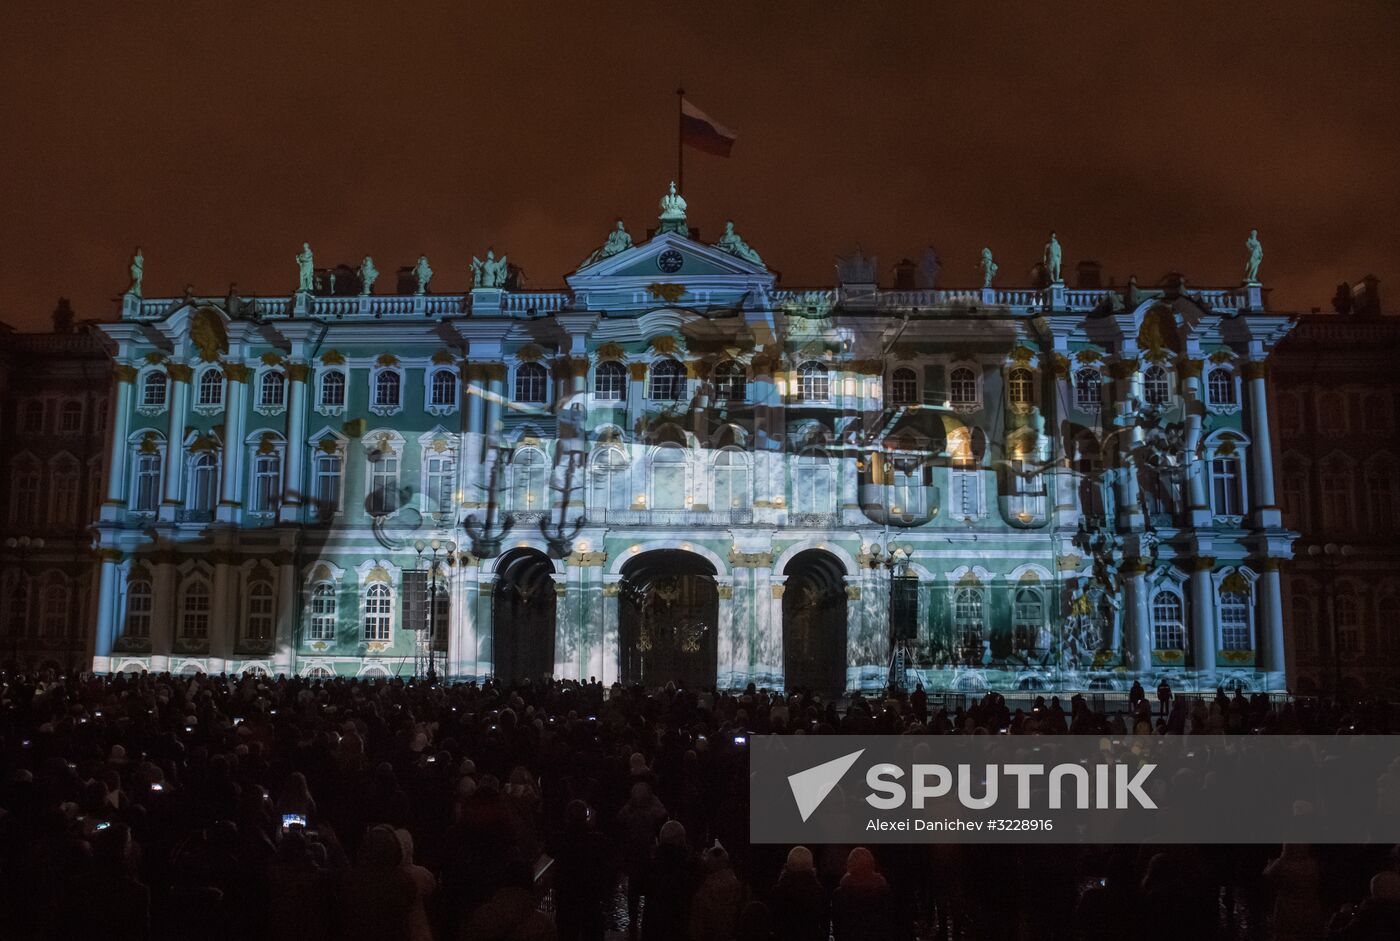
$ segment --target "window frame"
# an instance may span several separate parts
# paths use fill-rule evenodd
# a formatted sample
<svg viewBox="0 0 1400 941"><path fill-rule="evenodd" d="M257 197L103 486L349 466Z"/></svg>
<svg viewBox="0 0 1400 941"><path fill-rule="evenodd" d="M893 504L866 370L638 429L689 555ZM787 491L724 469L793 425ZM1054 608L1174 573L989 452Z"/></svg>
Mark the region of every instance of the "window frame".
<svg viewBox="0 0 1400 941"><path fill-rule="evenodd" d="M1219 590L1217 601L1217 640L1220 651L1250 651L1255 649L1253 615L1253 590ZM1239 617L1227 616L1238 613Z"/></svg>
<svg viewBox="0 0 1400 941"><path fill-rule="evenodd" d="M660 357L649 364L646 390L648 399L655 402L668 402L672 403L685 401L688 393L688 381L686 369L683 363L673 357Z"/></svg>
<svg viewBox="0 0 1400 941"><path fill-rule="evenodd" d="M346 407L348 384L348 377L345 369L338 366L333 367L324 367L318 371L316 397L318 412L323 415L335 415L342 414ZM338 380L338 401L334 402L329 401L327 395L327 383L333 377Z"/></svg>
<svg viewBox="0 0 1400 941"><path fill-rule="evenodd" d="M135 411L146 416L151 416L163 413L169 407L171 379L163 369L153 367L146 370L140 376L140 393ZM159 386L159 401L152 401L154 389Z"/></svg>
<svg viewBox="0 0 1400 941"><path fill-rule="evenodd" d="M84 403L81 399L71 398L62 401L59 406L57 420L57 433L66 436L79 436L83 434L85 427L86 411ZM70 427L66 426L66 419L73 414L77 416L76 427ZM76 413L72 410L76 406Z"/></svg>
<svg viewBox="0 0 1400 941"><path fill-rule="evenodd" d="M264 575L256 575L248 581L241 634L241 638L244 642L259 644L270 643L275 639L277 597L275 587L271 577ZM254 621L266 625L266 636L259 636L254 633ZM259 594L260 588L266 588L266 594ZM265 603L266 611L257 609Z"/></svg>
<svg viewBox="0 0 1400 941"><path fill-rule="evenodd" d="M602 360L594 368L593 393L594 399L599 402L624 402L627 397L629 374L625 364L616 360Z"/></svg>
<svg viewBox="0 0 1400 941"><path fill-rule="evenodd" d="M308 633L307 637L310 642L334 642L338 625L339 595L338 585L330 581L319 581L312 586L307 607L309 616ZM321 603L328 600L328 609Z"/></svg>
<svg viewBox="0 0 1400 941"><path fill-rule="evenodd" d="M391 585L381 581L374 581L365 586L362 610L362 640L366 643L392 643L393 638L394 600L394 591Z"/></svg>
<svg viewBox="0 0 1400 941"><path fill-rule="evenodd" d="M1172 404L1173 387L1172 376L1167 367L1160 363L1151 363L1141 372L1142 399L1148 405L1159 407L1168 407Z"/></svg>
<svg viewBox="0 0 1400 941"><path fill-rule="evenodd" d="M832 398L831 368L827 364L819 360L808 359L800 363L795 373L794 393L793 400L800 403L823 404L831 403Z"/></svg>
<svg viewBox="0 0 1400 941"><path fill-rule="evenodd" d="M1160 587L1152 594L1150 614L1152 637L1152 650L1157 651L1185 651L1187 636L1187 621L1185 600L1180 591L1173 587Z"/></svg>
<svg viewBox="0 0 1400 941"><path fill-rule="evenodd" d="M948 402L953 411L970 412L980 409L982 404L982 377L980 368L972 363L950 363L948 374Z"/></svg>
<svg viewBox="0 0 1400 941"><path fill-rule="evenodd" d="M919 403L919 379L917 370L907 366L899 366L890 371L888 382L888 404L892 406L911 406Z"/></svg>
<svg viewBox="0 0 1400 941"><path fill-rule="evenodd" d="M122 637L136 639L150 639L153 622L154 610L154 586L152 580L143 575L128 579L126 588L123 620ZM139 609L134 605L137 600L143 604ZM141 630L133 630L133 625L139 626Z"/></svg>
<svg viewBox="0 0 1400 941"><path fill-rule="evenodd" d="M1006 395L1008 404L1019 413L1028 412L1036 406L1036 390L1037 386L1035 372L1031 367L1023 365L1014 365L1006 372Z"/></svg>
<svg viewBox="0 0 1400 941"><path fill-rule="evenodd" d="M712 385L715 400L728 403L742 403L748 401L748 373L743 363L733 358L723 360L716 365L712 373Z"/></svg>
<svg viewBox="0 0 1400 941"><path fill-rule="evenodd" d="M1103 407L1103 372L1096 366L1082 363L1073 371L1074 403L1075 409L1086 414L1099 414Z"/></svg>
<svg viewBox="0 0 1400 941"><path fill-rule="evenodd" d="M549 371L542 363L530 361L518 363L514 368L511 385L513 402L524 405L543 406L549 404L550 382Z"/></svg>
<svg viewBox="0 0 1400 941"><path fill-rule="evenodd" d="M227 379L221 367L212 364L200 370L196 377L192 409L199 414L216 414L225 408L227 397Z"/></svg>
<svg viewBox="0 0 1400 941"><path fill-rule="evenodd" d="M404 407L404 370L398 366L376 366L370 372L370 412L383 417L400 413ZM389 400L388 391L392 386L393 400Z"/></svg>
<svg viewBox="0 0 1400 941"><path fill-rule="evenodd" d="M425 411L432 415L439 416L455 413L460 407L461 385L457 367L441 364L425 370L425 384L424 393ZM443 384L450 384L450 395L445 397L439 394L444 391Z"/></svg>
<svg viewBox="0 0 1400 941"><path fill-rule="evenodd" d="M189 577L181 587L179 611L178 638L185 642L208 642L210 635L212 608L212 591L207 581L200 577ZM196 595L203 600L201 606L191 607L191 601Z"/></svg>

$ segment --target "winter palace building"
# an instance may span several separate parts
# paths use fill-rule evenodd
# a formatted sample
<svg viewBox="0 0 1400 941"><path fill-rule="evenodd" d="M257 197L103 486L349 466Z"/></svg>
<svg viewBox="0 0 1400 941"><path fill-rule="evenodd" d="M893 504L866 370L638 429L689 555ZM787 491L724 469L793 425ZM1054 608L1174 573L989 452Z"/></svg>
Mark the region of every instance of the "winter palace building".
<svg viewBox="0 0 1400 941"><path fill-rule="evenodd" d="M116 361L95 606L94 669L406 676L430 667L450 678L553 676L696 685L874 688L893 678L948 689L1123 688L1168 677L1175 688L1283 689L1285 658L1279 566L1293 543L1276 503L1264 363L1291 320L1266 310L1261 286L1202 290L1173 275L1154 288L1100 288L1089 265L1073 287L1058 279L1059 248L1032 288L999 288L989 251L981 288L932 287L932 266L897 265L894 290L877 286L876 262L857 253L838 262L834 287L789 290L730 226L717 242L701 241L673 191L649 237L634 244L621 225L555 291L523 290L505 257L477 263L474 289L438 294L426 262L399 272L395 294L375 290L373 264L316 270L304 250L300 291L276 298L143 298L138 276L116 322L104 324Z"/></svg>

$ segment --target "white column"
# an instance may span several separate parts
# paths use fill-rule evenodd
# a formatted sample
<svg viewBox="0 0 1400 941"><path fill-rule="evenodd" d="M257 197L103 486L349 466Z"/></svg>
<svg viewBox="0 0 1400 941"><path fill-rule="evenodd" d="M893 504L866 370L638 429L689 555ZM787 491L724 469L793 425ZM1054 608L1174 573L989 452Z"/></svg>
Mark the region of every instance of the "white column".
<svg viewBox="0 0 1400 941"><path fill-rule="evenodd" d="M476 679L478 584L479 567L474 563L460 565L455 571L453 599L451 612L447 671L449 678L456 680Z"/></svg>
<svg viewBox="0 0 1400 941"><path fill-rule="evenodd" d="M1186 433L1184 445L1188 516L1192 527L1208 527L1212 521L1207 494L1204 463L1198 456L1201 439L1204 414L1204 403L1201 387L1202 360L1184 359L1178 363L1178 371L1183 380L1186 415Z"/></svg>
<svg viewBox="0 0 1400 941"><path fill-rule="evenodd" d="M296 601L296 574L291 555L287 553L278 563L278 596L274 648L273 672L293 676L297 622Z"/></svg>
<svg viewBox="0 0 1400 941"><path fill-rule="evenodd" d="M184 438L192 372L190 367L180 364L172 364L167 368L171 379L171 399L167 430L167 446L165 458L163 496L159 516L162 521L174 522L176 510L182 505L184 460Z"/></svg>
<svg viewBox="0 0 1400 941"><path fill-rule="evenodd" d="M475 674L479 680L494 672L494 655L492 605L494 600L495 581L493 575L489 578L479 578L476 611L476 654Z"/></svg>
<svg viewBox="0 0 1400 941"><path fill-rule="evenodd" d="M136 368L128 365L118 365L114 371L117 389L111 423L111 439L106 443L107 457L107 481L105 501L101 517L105 521L116 520L118 510L126 505L128 466L130 462L127 443L136 375Z"/></svg>
<svg viewBox="0 0 1400 941"><path fill-rule="evenodd" d="M1279 566L1280 559L1270 557L1263 560L1263 570L1259 595L1262 605L1260 638L1263 648L1262 669L1270 674L1269 681L1283 687L1286 670L1286 656L1284 634L1283 604Z"/></svg>
<svg viewBox="0 0 1400 941"><path fill-rule="evenodd" d="M227 363L224 369L227 385L222 472L217 519L223 523L236 523L241 519L243 483L244 429L249 368L239 363Z"/></svg>
<svg viewBox="0 0 1400 941"><path fill-rule="evenodd" d="M1243 370L1249 388L1251 433L1252 441L1249 452L1253 473L1253 491L1252 495L1254 523L1257 527L1281 526L1281 512L1276 504L1273 464L1274 459L1269 428L1266 377L1266 362L1252 361L1244 364Z"/></svg>
<svg viewBox="0 0 1400 941"><path fill-rule="evenodd" d="M1215 632L1215 607L1214 588L1211 575L1215 562L1215 558L1206 556L1195 558L1190 578L1191 592L1191 615L1194 667L1205 683L1213 684L1217 643Z"/></svg>
<svg viewBox="0 0 1400 941"><path fill-rule="evenodd" d="M735 657L736 643L734 624L733 577L719 576L717 580L717 622L715 626L716 636L716 685L718 689L733 688L736 669Z"/></svg>
<svg viewBox="0 0 1400 941"><path fill-rule="evenodd" d="M177 601L177 575L175 563L168 557L158 559L154 567L152 627L151 634L151 670L155 673L171 669L176 623L179 615Z"/></svg>
<svg viewBox="0 0 1400 941"><path fill-rule="evenodd" d="M620 584L620 576L607 575L601 590L602 639L600 682L606 687L619 680L621 663L620 658L618 595Z"/></svg>
<svg viewBox="0 0 1400 941"><path fill-rule="evenodd" d="M847 649L846 653L847 673L846 686L848 691L864 689L867 670L866 663L868 659L865 642L866 608L873 600L873 592L870 585L868 569L857 574L845 576L848 596L847 613Z"/></svg>
<svg viewBox="0 0 1400 941"><path fill-rule="evenodd" d="M466 419L466 431L463 456L465 474L463 501L469 515L471 510L484 506L486 499L482 489L484 485L483 472L484 450L483 430L484 426L484 364L473 361L467 364L463 390Z"/></svg>
<svg viewBox="0 0 1400 941"><path fill-rule="evenodd" d="M1134 402L1141 400L1141 376L1136 359L1124 359L1110 365L1110 372L1113 378L1115 423L1120 431L1132 421L1130 435L1115 435L1115 447L1119 472L1117 478L1117 507L1116 518L1120 528L1131 531L1141 529L1143 521L1139 498L1137 467L1131 456L1131 448L1142 441L1142 430L1133 422L1131 410Z"/></svg>
<svg viewBox="0 0 1400 941"><path fill-rule="evenodd" d="M1130 627L1128 652L1130 670L1140 674L1151 669L1153 643L1149 591L1146 580L1146 560L1137 559L1124 566L1124 573L1128 578L1127 584L1130 607Z"/></svg>
<svg viewBox="0 0 1400 941"><path fill-rule="evenodd" d="M762 640L760 660L757 671L762 678L762 683L776 689L782 689L784 684L783 639L783 598L787 576L769 574L770 588L767 599L768 621Z"/></svg>
<svg viewBox="0 0 1400 941"><path fill-rule="evenodd" d="M100 591L94 636L94 654L92 668L94 672L110 672L112 667L111 656L115 640L119 632L118 625L118 563L122 554L117 549L105 549L101 551Z"/></svg>
<svg viewBox="0 0 1400 941"><path fill-rule="evenodd" d="M239 621L242 610L242 594L233 583L237 573L233 566L226 562L220 561L215 563L215 571L211 604L208 645L209 657L209 673L215 673L229 668Z"/></svg>
<svg viewBox="0 0 1400 941"><path fill-rule="evenodd" d="M304 459L307 447L305 426L306 390L309 368L308 364L288 362L285 367L289 379L288 412L288 437L285 457L283 498L279 512L279 519L284 522L294 522L300 519L300 508L303 501L304 487Z"/></svg>

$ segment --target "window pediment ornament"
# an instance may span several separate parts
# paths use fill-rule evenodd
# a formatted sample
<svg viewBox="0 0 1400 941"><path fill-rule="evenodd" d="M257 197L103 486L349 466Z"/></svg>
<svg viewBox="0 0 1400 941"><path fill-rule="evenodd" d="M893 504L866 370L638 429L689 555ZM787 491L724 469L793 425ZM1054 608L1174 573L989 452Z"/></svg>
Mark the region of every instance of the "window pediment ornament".
<svg viewBox="0 0 1400 941"><path fill-rule="evenodd" d="M541 347L533 343L528 343L519 349L516 354L516 358L521 362L538 362L545 358L545 352Z"/></svg>
<svg viewBox="0 0 1400 941"><path fill-rule="evenodd" d="M432 354L431 361L436 365L450 365L455 362L455 358L449 350L441 349Z"/></svg>
<svg viewBox="0 0 1400 941"><path fill-rule="evenodd" d="M599 361L623 359L625 352L619 344L612 342L601 345L596 351L596 356Z"/></svg>
<svg viewBox="0 0 1400 941"><path fill-rule="evenodd" d="M168 363L166 367L166 371L172 380L187 383L191 382L194 372L192 367L181 363Z"/></svg>
<svg viewBox="0 0 1400 941"><path fill-rule="evenodd" d="M215 308L206 306L195 311L190 322L190 338L197 349L201 360L205 362L217 362L228 350L228 339L221 315Z"/></svg>
<svg viewBox="0 0 1400 941"><path fill-rule="evenodd" d="M376 365L383 367L395 367L399 365L399 358L395 355L391 353L381 353L376 360Z"/></svg>
<svg viewBox="0 0 1400 941"><path fill-rule="evenodd" d="M342 365L346 362L344 354L334 349L331 349L324 352L321 357L322 364L327 365Z"/></svg>
<svg viewBox="0 0 1400 941"><path fill-rule="evenodd" d="M1037 354L1031 349L1023 345L1017 345L1008 353L1008 359L1015 364L1023 366L1029 366L1034 360Z"/></svg>

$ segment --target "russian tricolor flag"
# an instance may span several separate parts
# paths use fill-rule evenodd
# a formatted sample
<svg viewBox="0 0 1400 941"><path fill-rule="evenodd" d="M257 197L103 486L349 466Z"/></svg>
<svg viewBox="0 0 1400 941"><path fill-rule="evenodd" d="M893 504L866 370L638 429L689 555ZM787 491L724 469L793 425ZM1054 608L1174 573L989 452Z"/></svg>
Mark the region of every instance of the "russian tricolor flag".
<svg viewBox="0 0 1400 941"><path fill-rule="evenodd" d="M682 97L681 106L681 122L680 131L682 143L704 152L727 158L737 135L707 115Z"/></svg>

